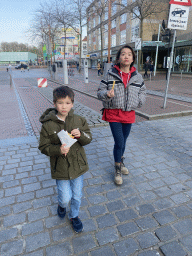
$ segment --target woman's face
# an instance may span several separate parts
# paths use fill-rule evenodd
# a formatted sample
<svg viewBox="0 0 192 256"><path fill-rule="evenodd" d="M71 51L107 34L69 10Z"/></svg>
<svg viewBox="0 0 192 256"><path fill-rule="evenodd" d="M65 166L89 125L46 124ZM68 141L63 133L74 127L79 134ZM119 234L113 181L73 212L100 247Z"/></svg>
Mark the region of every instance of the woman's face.
<svg viewBox="0 0 192 256"><path fill-rule="evenodd" d="M128 48L123 48L120 55L119 60L120 66L127 66L131 67L130 66L133 61L133 56L132 51Z"/></svg>

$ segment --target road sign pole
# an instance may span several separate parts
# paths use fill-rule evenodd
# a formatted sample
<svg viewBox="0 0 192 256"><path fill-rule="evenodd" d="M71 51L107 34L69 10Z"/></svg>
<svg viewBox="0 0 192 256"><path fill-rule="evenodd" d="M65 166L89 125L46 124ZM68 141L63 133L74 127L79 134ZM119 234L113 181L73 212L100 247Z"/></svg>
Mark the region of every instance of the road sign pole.
<svg viewBox="0 0 192 256"><path fill-rule="evenodd" d="M170 75L173 61L174 48L176 35L176 30L174 30L174 35L173 39L172 48L171 54L169 67L168 71L168 75L166 88L164 102L163 108L165 109L166 107L167 96L169 84L170 79Z"/></svg>
<svg viewBox="0 0 192 256"><path fill-rule="evenodd" d="M158 36L158 40L156 50L155 64L154 72L154 76L156 76L157 62L158 54L159 42L160 36L160 32L161 24L159 24Z"/></svg>

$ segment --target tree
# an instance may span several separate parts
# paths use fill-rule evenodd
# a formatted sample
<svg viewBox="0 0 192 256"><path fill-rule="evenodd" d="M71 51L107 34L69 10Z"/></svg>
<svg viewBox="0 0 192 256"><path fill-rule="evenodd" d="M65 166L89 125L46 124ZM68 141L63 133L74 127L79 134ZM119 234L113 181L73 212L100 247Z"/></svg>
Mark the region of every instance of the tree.
<svg viewBox="0 0 192 256"><path fill-rule="evenodd" d="M150 20L154 19L157 20L159 14L161 17L163 12L166 15L168 15L168 11L169 11L168 7L169 1L167 0L160 0L162 1L154 0L128 0L128 4L118 3L115 4L120 5L121 5L125 12L129 13L131 16L132 20L136 20L138 21L139 29L139 36L142 40L143 36L143 24L146 19ZM139 51L139 62L140 64L141 55L141 51Z"/></svg>
<svg viewBox="0 0 192 256"><path fill-rule="evenodd" d="M97 1L94 1L90 6L88 11L87 9L87 16L89 21L89 17L92 16L92 18L97 17L99 18L99 26L100 32L99 34L100 38L99 38L101 46L100 53L100 57L102 69L103 67L103 32L105 32L104 29L103 22L103 18L106 12L108 12L108 0L101 0Z"/></svg>
<svg viewBox="0 0 192 256"><path fill-rule="evenodd" d="M79 72L81 72L81 65L82 47L82 27L84 24L82 23L86 23L86 8L90 5L90 1L88 0L71 0L69 4L69 8L70 6L71 10L73 10L71 15L72 15L71 23L71 27L79 34Z"/></svg>

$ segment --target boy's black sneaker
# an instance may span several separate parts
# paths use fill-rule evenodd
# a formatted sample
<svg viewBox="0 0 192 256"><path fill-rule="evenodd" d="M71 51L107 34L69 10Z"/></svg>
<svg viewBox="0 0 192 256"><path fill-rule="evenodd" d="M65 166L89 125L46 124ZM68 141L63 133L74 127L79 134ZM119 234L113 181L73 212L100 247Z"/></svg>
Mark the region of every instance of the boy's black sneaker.
<svg viewBox="0 0 192 256"><path fill-rule="evenodd" d="M83 225L79 217L74 217L76 218L71 218L71 223L75 232L78 233L80 233L83 229Z"/></svg>
<svg viewBox="0 0 192 256"><path fill-rule="evenodd" d="M59 204L58 207L57 211L58 215L60 218L64 218L66 214L66 208L62 208Z"/></svg>

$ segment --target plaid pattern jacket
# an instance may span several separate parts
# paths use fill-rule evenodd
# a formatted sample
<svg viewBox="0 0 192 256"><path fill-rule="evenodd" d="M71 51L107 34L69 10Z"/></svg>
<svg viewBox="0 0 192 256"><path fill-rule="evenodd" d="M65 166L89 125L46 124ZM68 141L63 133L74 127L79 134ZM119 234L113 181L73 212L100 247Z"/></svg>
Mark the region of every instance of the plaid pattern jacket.
<svg viewBox="0 0 192 256"><path fill-rule="evenodd" d="M116 68L112 68L106 75L105 77L100 83L97 94L99 100L103 101L103 107L107 109L121 109L124 111L130 111L140 107L144 104L146 96L146 88L143 80L142 75L135 71L131 74L131 77L128 84L126 88L125 88L122 80L118 73L117 69ZM114 92L115 96L113 98L109 98L107 95L107 91L111 90L113 86L113 85L114 80L115 81Z"/></svg>

